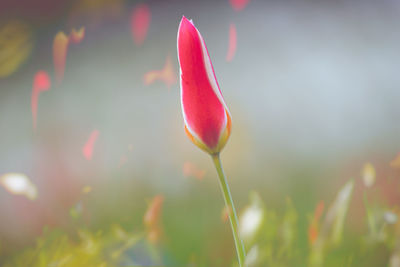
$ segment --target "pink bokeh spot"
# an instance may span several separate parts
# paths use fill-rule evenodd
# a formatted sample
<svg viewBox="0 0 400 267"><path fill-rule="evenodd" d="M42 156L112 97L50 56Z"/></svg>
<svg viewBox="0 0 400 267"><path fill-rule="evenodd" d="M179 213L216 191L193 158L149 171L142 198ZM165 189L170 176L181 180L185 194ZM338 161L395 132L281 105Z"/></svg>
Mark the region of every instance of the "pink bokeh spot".
<svg viewBox="0 0 400 267"><path fill-rule="evenodd" d="M228 50L227 54L226 59L227 62L231 62L233 59L235 55L237 46L237 33L235 24L232 23L230 26L229 33L229 41Z"/></svg>
<svg viewBox="0 0 400 267"><path fill-rule="evenodd" d="M49 90L51 85L50 78L46 71L40 70L35 75L33 83L31 101L31 107L33 122L33 126L34 130L36 130L37 122L37 113L39 97L40 93Z"/></svg>
<svg viewBox="0 0 400 267"><path fill-rule="evenodd" d="M148 5L144 4L139 4L134 8L131 19L131 29L133 37L133 39L136 45L141 45L144 41L146 38L148 30L150 25L151 19L151 14Z"/></svg>
<svg viewBox="0 0 400 267"><path fill-rule="evenodd" d="M235 11L240 11L244 9L248 4L251 1L249 0L229 0L230 3L232 7Z"/></svg>
<svg viewBox="0 0 400 267"><path fill-rule="evenodd" d="M84 157L88 160L91 160L92 158L95 144L99 136L99 131L97 130L93 130L90 135L89 138L85 144L82 149L82 153Z"/></svg>

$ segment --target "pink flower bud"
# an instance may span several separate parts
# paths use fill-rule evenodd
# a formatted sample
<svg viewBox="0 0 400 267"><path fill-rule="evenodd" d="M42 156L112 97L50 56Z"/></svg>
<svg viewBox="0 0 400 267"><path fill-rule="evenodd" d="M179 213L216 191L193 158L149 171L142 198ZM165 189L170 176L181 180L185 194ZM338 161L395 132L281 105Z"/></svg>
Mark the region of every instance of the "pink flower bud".
<svg viewBox="0 0 400 267"><path fill-rule="evenodd" d="M222 96L205 43L200 33L191 21L183 17L179 26L177 42L178 54L178 58L180 65L180 76L181 98L182 109L186 132L192 142L202 149L211 154L216 154L220 152L226 143L229 137L231 129L231 121L230 114Z"/></svg>

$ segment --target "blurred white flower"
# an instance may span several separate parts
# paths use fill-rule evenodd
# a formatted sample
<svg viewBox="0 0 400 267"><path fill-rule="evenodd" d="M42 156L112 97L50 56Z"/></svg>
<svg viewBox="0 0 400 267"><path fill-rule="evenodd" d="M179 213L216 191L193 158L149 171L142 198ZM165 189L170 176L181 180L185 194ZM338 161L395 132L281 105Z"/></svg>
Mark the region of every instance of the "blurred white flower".
<svg viewBox="0 0 400 267"><path fill-rule="evenodd" d="M259 253L259 249L258 245L254 245L249 251L246 257L245 264L245 266L249 267L254 266L258 266Z"/></svg>
<svg viewBox="0 0 400 267"><path fill-rule="evenodd" d="M37 198L37 189L36 187L25 174L19 173L6 173L0 177L0 185L2 185L6 190L12 194L17 195L23 195L28 198L28 199L33 200Z"/></svg>
<svg viewBox="0 0 400 267"><path fill-rule="evenodd" d="M396 254L393 254L391 258L390 257L389 267L400 267L400 255Z"/></svg>
<svg viewBox="0 0 400 267"><path fill-rule="evenodd" d="M346 183L338 193L336 198L332 204L332 205L327 213L325 223L327 225L332 225L331 239L333 243L337 245L341 242L343 230L344 222L347 213L351 198L354 186L354 180L352 179Z"/></svg>
<svg viewBox="0 0 400 267"><path fill-rule="evenodd" d="M384 219L386 223L391 224L395 224L397 222L398 218L398 216L394 213L390 211L386 211L384 214Z"/></svg>
<svg viewBox="0 0 400 267"><path fill-rule="evenodd" d="M262 203L260 198L257 193L254 192L250 195L251 203L249 206L245 208L240 217L239 222L239 231L241 236L245 241L251 239L257 232L260 228L262 224L264 216L264 211L262 207Z"/></svg>

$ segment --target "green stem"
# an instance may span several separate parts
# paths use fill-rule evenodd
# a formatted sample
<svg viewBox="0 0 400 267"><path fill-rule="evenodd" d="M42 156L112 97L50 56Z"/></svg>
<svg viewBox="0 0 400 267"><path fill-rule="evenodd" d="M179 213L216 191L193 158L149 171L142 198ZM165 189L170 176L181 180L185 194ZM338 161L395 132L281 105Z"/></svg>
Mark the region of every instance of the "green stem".
<svg viewBox="0 0 400 267"><path fill-rule="evenodd" d="M245 251L243 243L239 236L238 227L238 221L235 208L233 202L229 187L224 173L219 155L219 153L212 155L212 158L218 174L221 188L225 202L226 208L228 213L233 234L239 263L239 266L244 266L245 256Z"/></svg>

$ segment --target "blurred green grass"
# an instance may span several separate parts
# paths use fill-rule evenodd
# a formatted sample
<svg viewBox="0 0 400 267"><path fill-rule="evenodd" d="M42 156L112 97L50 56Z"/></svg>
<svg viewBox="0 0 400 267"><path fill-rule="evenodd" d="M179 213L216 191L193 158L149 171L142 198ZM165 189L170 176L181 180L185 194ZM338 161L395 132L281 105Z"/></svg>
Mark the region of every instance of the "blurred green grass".
<svg viewBox="0 0 400 267"><path fill-rule="evenodd" d="M69 223L67 228L46 227L35 242L19 250L4 252L5 243L0 243L0 266L30 266L34 267L57 266L228 266L237 266L233 243L229 225L221 219L222 200L214 194L192 194L182 197L166 196L161 212L162 216L159 221L163 234L155 243L145 237L150 232L143 224L143 217L151 202L136 204L128 203L121 198L110 198L118 201L107 204L114 207L114 212L108 207L96 202L96 196L84 195L88 200L85 205L71 207ZM248 266L396 266L396 256L399 252L400 232L399 212L398 207L390 207L375 198L372 207L367 200L362 208L366 209L368 216L364 216L361 223L365 226L361 234L354 233L348 223L354 215L347 211L351 205L355 186L365 186L351 179L338 191L336 196L328 202L317 225L312 224L313 213L299 213L293 200L288 197L282 202L282 208L276 209L269 206L257 192L250 192L248 204L240 208L240 227L250 227L242 235L248 255ZM206 184L196 179L195 183L206 191ZM310 235L310 227L317 227L314 239ZM252 215L251 220L244 220L249 210ZM93 214L86 218L90 212L103 214L90 218ZM363 188L365 196L368 199L369 188ZM190 207L183 202L190 198ZM101 210L90 210L96 206Z"/></svg>

